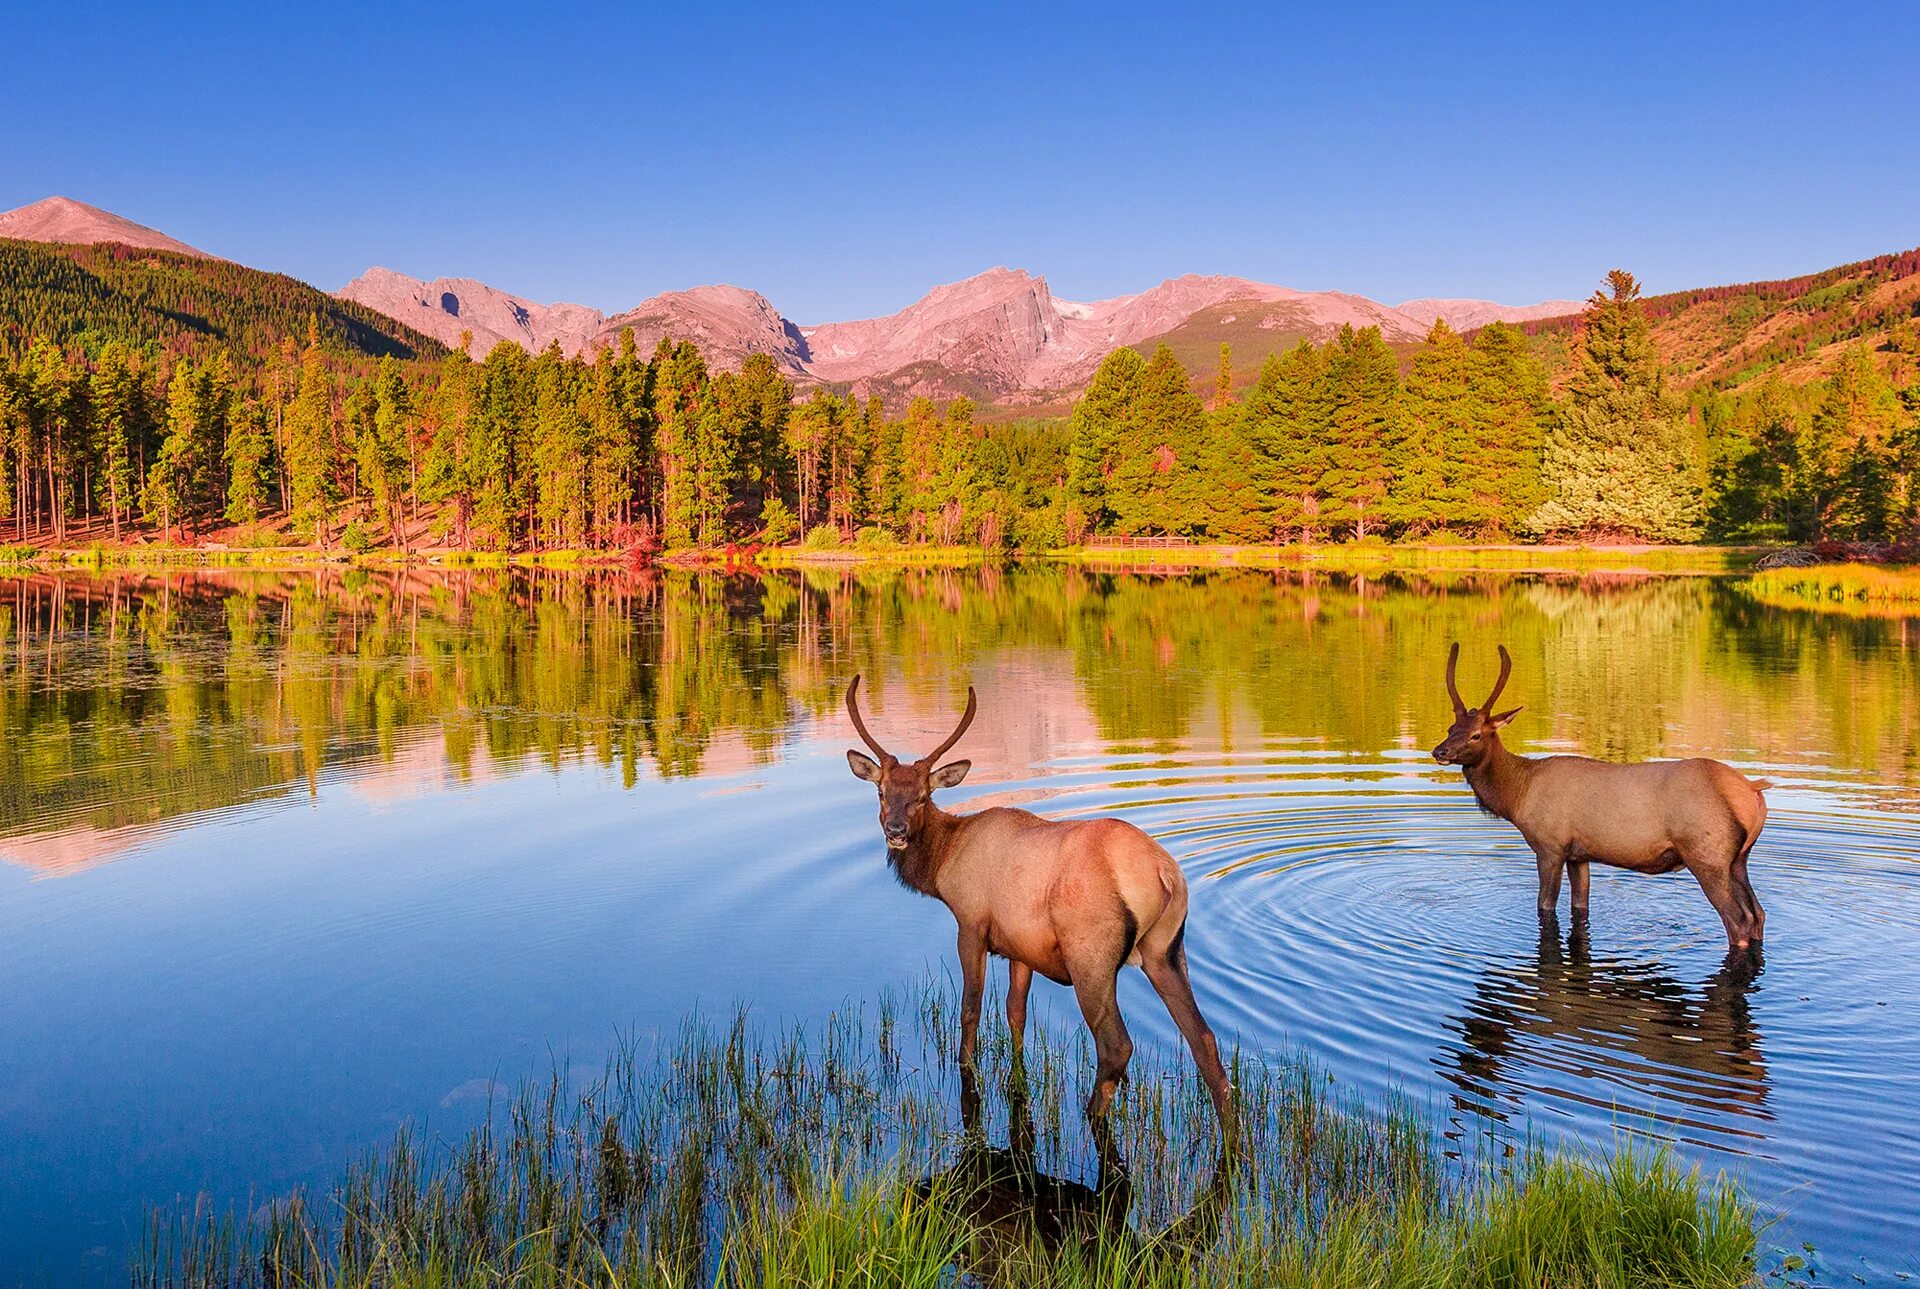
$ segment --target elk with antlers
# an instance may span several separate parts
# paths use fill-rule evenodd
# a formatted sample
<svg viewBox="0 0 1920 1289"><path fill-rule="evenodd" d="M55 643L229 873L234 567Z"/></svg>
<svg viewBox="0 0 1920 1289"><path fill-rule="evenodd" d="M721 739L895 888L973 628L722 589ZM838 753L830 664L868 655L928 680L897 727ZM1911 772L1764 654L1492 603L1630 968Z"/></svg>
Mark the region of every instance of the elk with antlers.
<svg viewBox="0 0 1920 1289"><path fill-rule="evenodd" d="M879 788L880 820L894 874L907 888L943 901L956 918L963 983L960 1054L963 1073L973 1073L988 954L1004 957L1010 965L1006 1012L1018 1061L1033 973L1072 987L1097 1049L1097 1075L1086 1111L1097 1124L1103 1123L1118 1083L1124 1076L1133 1048L1115 998L1118 972L1129 963L1141 966L1185 1039L1211 1095L1225 1134L1232 1132L1229 1086L1213 1034L1200 1014L1189 981L1183 941L1189 901L1185 877L1173 857L1141 830L1116 818L1053 822L1016 808L994 808L967 815L948 814L932 802L931 792L961 784L971 766L967 759L936 765L972 724L977 706L972 687L960 725L932 753L906 763L887 752L868 730L857 707L858 675L847 690L846 705L855 729L874 757L849 749L851 772Z"/></svg>
<svg viewBox="0 0 1920 1289"><path fill-rule="evenodd" d="M1766 821L1765 780L1750 780L1722 762L1705 758L1619 765L1577 756L1521 757L1504 748L1498 733L1521 709L1492 712L1511 674L1512 660L1505 646L1499 646L1501 673L1486 701L1478 709L1465 706L1455 682L1459 645L1455 642L1448 654L1446 682L1455 717L1446 739L1432 751L1437 762L1459 765L1481 808L1515 825L1535 854L1539 881L1538 909L1543 918L1554 915L1563 870L1571 874L1571 907L1576 919L1587 914L1591 861L1653 875L1688 868L1723 921L1731 949L1742 949L1760 942L1766 918L1747 876L1747 858Z"/></svg>

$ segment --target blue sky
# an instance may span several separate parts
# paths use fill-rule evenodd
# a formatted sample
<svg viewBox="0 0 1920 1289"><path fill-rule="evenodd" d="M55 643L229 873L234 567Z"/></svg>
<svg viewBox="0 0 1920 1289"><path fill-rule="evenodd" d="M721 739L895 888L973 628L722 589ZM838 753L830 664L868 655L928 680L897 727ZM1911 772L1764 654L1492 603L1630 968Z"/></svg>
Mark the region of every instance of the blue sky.
<svg viewBox="0 0 1920 1289"><path fill-rule="evenodd" d="M801 323L890 312L935 285L1002 263L1045 274L1060 297L1086 299L1138 290L1177 272L1222 272L1385 299L1462 294L1518 302L1588 293L1608 267L1627 266L1656 290L1792 274L1920 243L1920 84L1913 70L1920 5L1631 5L1627 4L1209 6L564 4L85 5L9 1L0 48L0 209L59 192L115 210L217 253L334 288L375 262L421 276L471 275L532 298L623 308L656 291L724 280L758 288Z"/></svg>

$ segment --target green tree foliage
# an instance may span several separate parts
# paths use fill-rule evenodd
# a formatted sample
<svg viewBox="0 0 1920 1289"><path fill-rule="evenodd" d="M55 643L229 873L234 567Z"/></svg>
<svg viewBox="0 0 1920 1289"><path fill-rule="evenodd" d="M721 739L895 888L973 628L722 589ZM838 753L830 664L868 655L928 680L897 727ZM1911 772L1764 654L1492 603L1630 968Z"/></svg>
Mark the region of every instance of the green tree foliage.
<svg viewBox="0 0 1920 1289"><path fill-rule="evenodd" d="M269 431L266 409L256 401L248 400L232 417L226 441L225 454L228 470L227 498L224 513L226 519L233 524L252 524L271 510L273 440Z"/></svg>
<svg viewBox="0 0 1920 1289"><path fill-rule="evenodd" d="M300 377L287 425L288 505L295 527L323 550L329 545L329 526L335 504L340 499L334 401L334 379L319 346L317 325L310 325L308 342L301 361Z"/></svg>
<svg viewBox="0 0 1920 1289"><path fill-rule="evenodd" d="M1466 338L1437 322L1423 343L1398 353L1373 329L1354 329L1271 356L1236 398L1230 352L1222 352L1207 405L1171 349L1111 353L1066 418L1014 420L958 397L943 405L918 397L891 413L878 396L820 387L799 393L771 357L750 355L737 370L711 369L695 344L670 338L643 356L630 333L590 355L499 345L476 361L470 339L427 362L344 347L316 310L301 342L257 332L239 349L113 340L107 329L0 344L0 511L17 540L68 541L89 528L122 537L137 513L171 539L219 539L210 526L288 515L297 534L324 544L351 521L358 540L405 544L417 525L464 548L716 546L750 537L880 545L899 540L1041 550L1109 533L1242 541L1507 536L1538 531L1673 540L1699 531L1742 540L1911 534L1920 522L1920 323L1875 349L1861 344L1806 386L1774 378L1738 393L1696 392L1693 419L1664 383L1632 277L1617 273L1588 306L1576 376L1559 402L1522 330L1495 323Z"/></svg>
<svg viewBox="0 0 1920 1289"><path fill-rule="evenodd" d="M1547 439L1543 471L1550 496L1532 518L1533 529L1551 535L1607 534L1656 541L1686 541L1700 535L1704 518L1704 462L1682 404L1668 391L1652 341L1637 283L1629 272L1610 272L1607 289L1594 293L1585 312L1579 365L1569 389L1569 397Z"/></svg>

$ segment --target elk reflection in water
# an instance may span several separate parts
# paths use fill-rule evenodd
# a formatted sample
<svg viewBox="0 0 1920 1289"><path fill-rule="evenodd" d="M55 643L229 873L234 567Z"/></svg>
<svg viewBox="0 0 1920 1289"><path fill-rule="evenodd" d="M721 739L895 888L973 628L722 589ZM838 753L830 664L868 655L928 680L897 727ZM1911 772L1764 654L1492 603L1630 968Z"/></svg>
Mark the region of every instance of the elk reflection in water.
<svg viewBox="0 0 1920 1289"><path fill-rule="evenodd" d="M965 1276L987 1286L1029 1282L1037 1260L1064 1258L1095 1266L1116 1258L1137 1269L1144 1258L1186 1259L1216 1240L1237 1174L1232 1153L1224 1147L1198 1191L1192 1208L1156 1234L1141 1234L1128 1224L1135 1193L1125 1160L1110 1133L1095 1131L1099 1170L1092 1185L1040 1172L1027 1076L1017 1066L1006 1075L1008 1145L995 1147L986 1133L978 1077L962 1073L963 1138L955 1162L915 1184L920 1197L946 1196L967 1224L972 1237L955 1267Z"/></svg>
<svg viewBox="0 0 1920 1289"><path fill-rule="evenodd" d="M1461 1109L1505 1123L1530 1090L1543 1090L1559 1075L1567 1076L1555 1093L1607 1110L1603 1099L1576 1091L1576 1080L1599 1079L1620 1089L1613 1102L1683 1130L1696 1125L1690 1109L1770 1121L1767 1067L1750 1005L1765 963L1759 949L1729 951L1720 968L1698 985L1688 984L1662 963L1593 955L1586 921L1577 919L1563 941L1557 919L1541 920L1537 957L1490 968L1480 977L1458 1023L1462 1040L1444 1074L1464 1094L1453 1101Z"/></svg>

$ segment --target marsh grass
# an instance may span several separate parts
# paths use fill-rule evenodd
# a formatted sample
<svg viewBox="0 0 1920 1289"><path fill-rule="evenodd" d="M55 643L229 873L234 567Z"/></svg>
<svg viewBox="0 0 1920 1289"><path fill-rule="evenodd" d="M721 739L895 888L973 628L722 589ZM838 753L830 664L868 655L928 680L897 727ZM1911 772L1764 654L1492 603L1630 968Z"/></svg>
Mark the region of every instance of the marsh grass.
<svg viewBox="0 0 1920 1289"><path fill-rule="evenodd" d="M1119 1162L1091 1141L1079 1108L1093 1053L1081 1034L1035 1028L1023 1078L1011 1078L1005 1029L989 1032L983 1051L985 1096L969 1131L952 1121L954 1001L944 988L837 1015L817 1030L759 1031L740 1015L724 1031L696 1019L666 1044L628 1043L591 1079L565 1067L525 1084L457 1143L423 1143L411 1129L352 1166L324 1196L290 1195L242 1219L190 1212L155 1214L132 1280L144 1289L246 1286L409 1289L448 1286L919 1286L1458 1285L1738 1285L1752 1279L1753 1214L1726 1181L1703 1182L1662 1155L1626 1148L1608 1160L1531 1153L1494 1167L1445 1161L1429 1124L1405 1104L1373 1109L1338 1094L1311 1066L1235 1060L1243 1130L1238 1162L1223 1168L1205 1090L1180 1061L1143 1047L1114 1123Z"/></svg>
<svg viewBox="0 0 1920 1289"><path fill-rule="evenodd" d="M1765 570L1754 574L1741 583L1745 591L1760 602L1778 607L1809 608L1864 617L1899 617L1920 615L1920 566L1904 566L1849 563Z"/></svg>
<svg viewBox="0 0 1920 1289"><path fill-rule="evenodd" d="M1049 559L1096 568L1206 569L1219 567L1304 568L1359 572L1409 570L1585 572L1591 571L1708 574L1742 571L1763 553L1759 548L1692 546L1480 545L1437 543L1392 543L1370 541L1316 545L1199 545L1166 548L1082 547L1051 552Z"/></svg>

